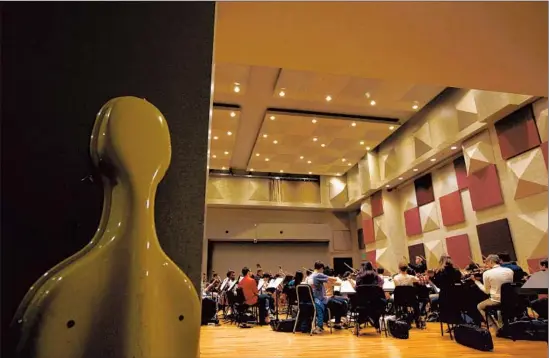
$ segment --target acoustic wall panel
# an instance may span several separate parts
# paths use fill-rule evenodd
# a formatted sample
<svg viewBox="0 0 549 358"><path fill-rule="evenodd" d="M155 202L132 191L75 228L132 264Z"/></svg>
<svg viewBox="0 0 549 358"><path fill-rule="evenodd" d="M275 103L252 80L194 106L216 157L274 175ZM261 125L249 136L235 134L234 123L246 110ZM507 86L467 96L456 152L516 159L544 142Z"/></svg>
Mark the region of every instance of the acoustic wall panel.
<svg viewBox="0 0 549 358"><path fill-rule="evenodd" d="M533 110L536 123L539 135L542 142L546 142L549 140L548 115L548 98L542 98L533 103Z"/></svg>
<svg viewBox="0 0 549 358"><path fill-rule="evenodd" d="M477 225L477 233L479 240L482 255L485 256L502 252L508 253L513 261L517 260L508 221L507 218L495 221Z"/></svg>
<svg viewBox="0 0 549 358"><path fill-rule="evenodd" d="M540 263L543 259L547 259L547 257L543 257L545 258L540 258L528 259L527 261L528 267L528 271L531 273L541 271L540 264Z"/></svg>
<svg viewBox="0 0 549 358"><path fill-rule="evenodd" d="M387 232L384 219L384 216L379 216L373 219L374 223L374 231L375 241L379 241L387 239Z"/></svg>
<svg viewBox="0 0 549 358"><path fill-rule="evenodd" d="M466 166L464 157L458 157L453 162L456 175L457 182L459 190L462 190L468 188L468 182Z"/></svg>
<svg viewBox="0 0 549 358"><path fill-rule="evenodd" d="M421 206L430 203L434 201L434 195L432 179L431 174L429 173L415 180L414 183L416 193L416 197L418 206Z"/></svg>
<svg viewBox="0 0 549 358"><path fill-rule="evenodd" d="M415 191L415 187L412 183L398 189L401 200L404 204L404 208L402 209L406 210L411 209L417 207L417 200Z"/></svg>
<svg viewBox="0 0 549 358"><path fill-rule="evenodd" d="M465 222L465 217L461 195L460 191L455 191L455 192L445 195L439 198L441 212L443 224L445 226L450 226L458 224Z"/></svg>
<svg viewBox="0 0 549 358"><path fill-rule="evenodd" d="M476 172L468 176L470 194L472 206L474 211L480 211L492 207L503 204L503 199L497 169L495 164L491 164L483 169Z"/></svg>
<svg viewBox="0 0 549 358"><path fill-rule="evenodd" d="M408 247L409 257L410 261L413 262L415 261L415 257L418 256L425 257L425 248L423 243L418 244L412 245Z"/></svg>
<svg viewBox="0 0 549 358"><path fill-rule="evenodd" d="M371 207L372 217L376 217L381 215L384 213L383 206L383 202L382 191L378 191L371 196Z"/></svg>
<svg viewBox="0 0 549 358"><path fill-rule="evenodd" d="M364 250L365 248L365 244L363 230L362 228L361 228L357 230L357 234L358 244L359 250Z"/></svg>
<svg viewBox="0 0 549 358"><path fill-rule="evenodd" d="M438 211L437 213L436 201L428 204L424 205L419 208L422 230L424 233L436 230L440 228L439 224Z"/></svg>
<svg viewBox="0 0 549 358"><path fill-rule="evenodd" d="M548 181L547 168L540 148L534 148L534 149L516 156L507 161L507 166L512 178L514 194L514 200L519 199L547 191L548 185Z"/></svg>
<svg viewBox="0 0 549 358"><path fill-rule="evenodd" d="M362 222L362 226L364 238L364 243L367 244L375 242L374 219L364 219Z"/></svg>
<svg viewBox="0 0 549 358"><path fill-rule="evenodd" d="M443 240L433 240L431 241L425 242L424 247L425 245L426 251L426 257L425 255L427 266L428 268L433 269L439 266L439 262L441 257L445 254L444 243L443 245Z"/></svg>
<svg viewBox="0 0 549 358"><path fill-rule="evenodd" d="M471 250L470 248L468 234L463 234L446 238L446 244L448 255L450 255L456 266L460 268L464 268L472 261L471 256Z"/></svg>
<svg viewBox="0 0 549 358"><path fill-rule="evenodd" d="M372 263L372 265L376 266L376 250L371 250L373 251L367 251L366 254L366 261L368 261Z"/></svg>
<svg viewBox="0 0 549 358"><path fill-rule="evenodd" d="M499 142L500 149L502 157L506 160L539 146L540 142L540 138L538 133L536 124L534 120L532 106L529 105L518 110L501 120L495 123L495 126Z"/></svg>
<svg viewBox="0 0 549 358"><path fill-rule="evenodd" d="M542 142L540 146L542 152L546 167L549 167L548 164L548 155L549 143L547 142Z"/></svg>
<svg viewBox="0 0 549 358"><path fill-rule="evenodd" d="M495 163L495 157L489 131L487 129L462 143L463 153L468 175L469 175L482 169L491 164Z"/></svg>
<svg viewBox="0 0 549 358"><path fill-rule="evenodd" d="M412 237L410 236L420 235L422 232L421 228L421 224L419 208L417 206L416 208L412 208L404 212L404 219L406 232L407 236Z"/></svg>

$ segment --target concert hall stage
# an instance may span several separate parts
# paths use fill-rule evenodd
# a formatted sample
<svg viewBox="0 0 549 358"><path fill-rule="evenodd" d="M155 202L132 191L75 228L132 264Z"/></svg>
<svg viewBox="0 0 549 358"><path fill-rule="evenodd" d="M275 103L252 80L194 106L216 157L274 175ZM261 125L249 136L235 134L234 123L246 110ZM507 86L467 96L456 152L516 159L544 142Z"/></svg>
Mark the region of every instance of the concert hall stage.
<svg viewBox="0 0 549 358"><path fill-rule="evenodd" d="M496 338L494 334L494 351L490 353L476 351L453 342L446 333L444 337L440 337L440 327L438 323L428 323L426 330L411 329L410 334L410 339L402 340L381 336L372 328L362 329L360 337L354 336L351 330L334 331L332 335L327 332L321 336L312 336L300 333L295 334L275 332L268 326L245 329L240 329L233 325L223 325L218 327L204 326L201 331L201 358L261 358L281 357L288 358L330 358L334 357L343 358L365 357L388 358L417 358L462 357L473 358L480 357L501 358L516 357L543 358L547 357L547 344L543 342L519 341L514 342L510 340Z"/></svg>

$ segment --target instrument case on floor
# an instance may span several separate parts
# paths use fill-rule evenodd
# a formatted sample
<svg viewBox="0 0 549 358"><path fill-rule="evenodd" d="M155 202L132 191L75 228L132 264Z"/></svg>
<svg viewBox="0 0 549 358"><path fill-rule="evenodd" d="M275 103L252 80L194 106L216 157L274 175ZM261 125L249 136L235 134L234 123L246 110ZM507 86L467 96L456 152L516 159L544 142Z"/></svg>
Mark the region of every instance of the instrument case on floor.
<svg viewBox="0 0 549 358"><path fill-rule="evenodd" d="M507 324L498 330L497 337L508 338L513 340L548 341L548 320L532 319L524 319Z"/></svg>
<svg viewBox="0 0 549 358"><path fill-rule="evenodd" d="M281 320L273 320L271 323L271 327L274 331L281 332L293 332L294 326L296 321L294 317L289 319Z"/></svg>
<svg viewBox="0 0 549 358"><path fill-rule="evenodd" d="M487 329L478 327L473 325L465 324L455 325L454 331L454 335L456 342L465 346L482 351L492 351L494 347L492 338L490 333Z"/></svg>
<svg viewBox="0 0 549 358"><path fill-rule="evenodd" d="M405 321L391 318L390 318L386 321L389 334L395 338L400 339L408 339L409 337L409 331L411 327L409 323Z"/></svg>

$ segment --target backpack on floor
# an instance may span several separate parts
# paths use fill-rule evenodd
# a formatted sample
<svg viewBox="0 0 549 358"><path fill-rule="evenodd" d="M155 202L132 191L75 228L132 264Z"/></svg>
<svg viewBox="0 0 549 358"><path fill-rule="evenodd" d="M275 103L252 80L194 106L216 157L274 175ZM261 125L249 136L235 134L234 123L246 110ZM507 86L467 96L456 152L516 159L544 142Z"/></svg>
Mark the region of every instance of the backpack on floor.
<svg viewBox="0 0 549 358"><path fill-rule="evenodd" d="M293 332L296 320L295 318L288 318L290 319L280 320L272 320L270 324L273 331L280 332Z"/></svg>
<svg viewBox="0 0 549 358"><path fill-rule="evenodd" d="M409 331L411 327L409 323L405 321L398 319L390 318L386 321L387 325L388 333L395 338L400 339L408 339L409 337Z"/></svg>
<svg viewBox="0 0 549 358"><path fill-rule="evenodd" d="M482 351L492 351L494 347L491 335L487 329L478 327L473 325L464 324L460 324L455 326L454 331L454 335L456 342L465 346Z"/></svg>
<svg viewBox="0 0 549 358"><path fill-rule="evenodd" d="M517 321L505 325L499 329L496 335L497 337L508 338L514 340L543 341L548 341L548 320L532 319L524 319Z"/></svg>

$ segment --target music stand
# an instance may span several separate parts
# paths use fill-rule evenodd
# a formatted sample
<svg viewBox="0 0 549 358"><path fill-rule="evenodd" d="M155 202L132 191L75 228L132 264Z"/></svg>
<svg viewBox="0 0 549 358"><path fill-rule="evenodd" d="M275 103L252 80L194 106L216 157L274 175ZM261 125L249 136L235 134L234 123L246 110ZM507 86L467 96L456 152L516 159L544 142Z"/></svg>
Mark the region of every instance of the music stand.
<svg viewBox="0 0 549 358"><path fill-rule="evenodd" d="M527 295L546 294L548 293L549 283L549 271L539 271L531 275L524 285L520 288L519 293L522 295Z"/></svg>

